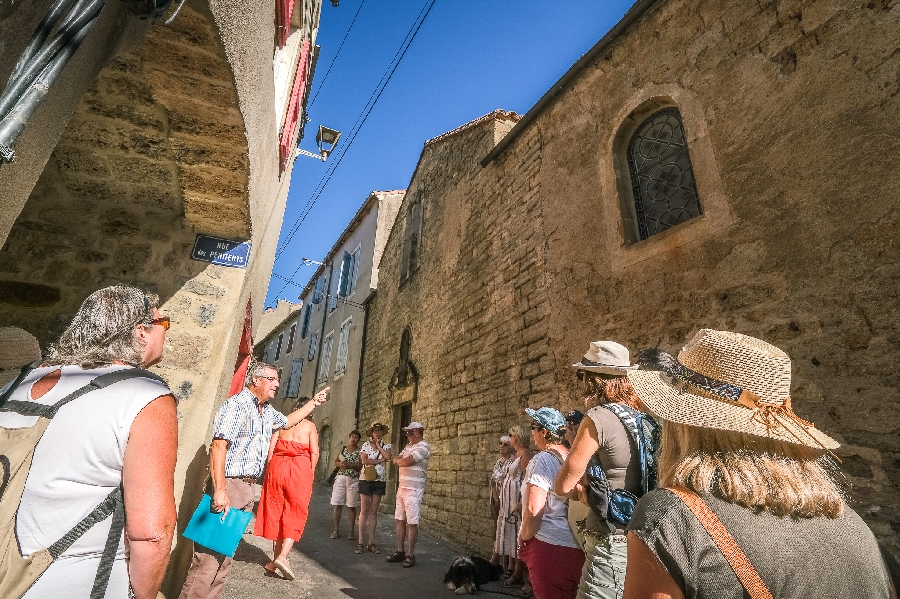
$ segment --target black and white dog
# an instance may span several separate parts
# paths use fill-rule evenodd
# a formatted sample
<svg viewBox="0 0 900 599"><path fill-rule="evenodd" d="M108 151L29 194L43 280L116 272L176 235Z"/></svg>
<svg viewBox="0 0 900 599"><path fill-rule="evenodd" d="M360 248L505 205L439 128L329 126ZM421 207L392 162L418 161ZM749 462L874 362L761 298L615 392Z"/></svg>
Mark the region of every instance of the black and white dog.
<svg viewBox="0 0 900 599"><path fill-rule="evenodd" d="M500 579L500 566L495 566L488 561L478 556L456 558L444 578L444 582L448 588L458 594L472 594L479 590L480 585Z"/></svg>

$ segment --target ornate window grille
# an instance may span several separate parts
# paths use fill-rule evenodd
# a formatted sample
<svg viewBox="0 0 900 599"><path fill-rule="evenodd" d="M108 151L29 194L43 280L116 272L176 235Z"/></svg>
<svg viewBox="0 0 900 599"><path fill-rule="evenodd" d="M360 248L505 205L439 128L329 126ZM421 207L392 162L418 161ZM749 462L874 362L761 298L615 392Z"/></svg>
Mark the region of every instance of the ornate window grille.
<svg viewBox="0 0 900 599"><path fill-rule="evenodd" d="M627 155L640 237L642 240L702 214L681 117L677 108L666 108L656 112L642 122L633 135L628 146Z"/></svg>

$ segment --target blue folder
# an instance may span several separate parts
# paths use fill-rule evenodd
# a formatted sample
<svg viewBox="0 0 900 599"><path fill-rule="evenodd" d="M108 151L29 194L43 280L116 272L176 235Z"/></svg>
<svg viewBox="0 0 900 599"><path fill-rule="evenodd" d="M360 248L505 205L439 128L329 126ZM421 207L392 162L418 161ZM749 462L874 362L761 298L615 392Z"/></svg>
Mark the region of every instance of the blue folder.
<svg viewBox="0 0 900 599"><path fill-rule="evenodd" d="M199 505L192 516L184 532L183 536L209 549L225 555L229 558L233 556L253 514L231 507L225 516L222 512L212 512L211 507L211 497L205 493Z"/></svg>

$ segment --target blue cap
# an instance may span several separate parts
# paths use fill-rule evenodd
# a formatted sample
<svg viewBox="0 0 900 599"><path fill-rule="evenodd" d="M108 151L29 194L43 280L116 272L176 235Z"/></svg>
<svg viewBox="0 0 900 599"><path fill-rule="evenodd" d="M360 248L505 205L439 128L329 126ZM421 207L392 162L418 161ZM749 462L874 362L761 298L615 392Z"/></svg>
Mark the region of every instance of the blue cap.
<svg viewBox="0 0 900 599"><path fill-rule="evenodd" d="M526 407L525 412L543 427L551 431L556 432L565 426L566 423L563 415L560 411L550 407L542 407L536 410Z"/></svg>
<svg viewBox="0 0 900 599"><path fill-rule="evenodd" d="M583 413L577 410L572 410L566 414L565 419L568 422L576 424L580 424L584 417Z"/></svg>

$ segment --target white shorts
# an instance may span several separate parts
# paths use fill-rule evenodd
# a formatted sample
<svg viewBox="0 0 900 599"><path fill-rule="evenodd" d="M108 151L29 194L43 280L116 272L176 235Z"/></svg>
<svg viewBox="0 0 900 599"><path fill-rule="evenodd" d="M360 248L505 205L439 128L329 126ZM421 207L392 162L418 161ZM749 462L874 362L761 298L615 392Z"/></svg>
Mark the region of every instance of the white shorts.
<svg viewBox="0 0 900 599"><path fill-rule="evenodd" d="M359 479L345 475L337 475L333 485L331 498L330 502L332 506L346 506L352 508L358 507L359 503Z"/></svg>
<svg viewBox="0 0 900 599"><path fill-rule="evenodd" d="M398 488L395 507L395 520L400 520L405 521L409 524L418 524L420 515L420 510L422 501L424 494L424 489Z"/></svg>

